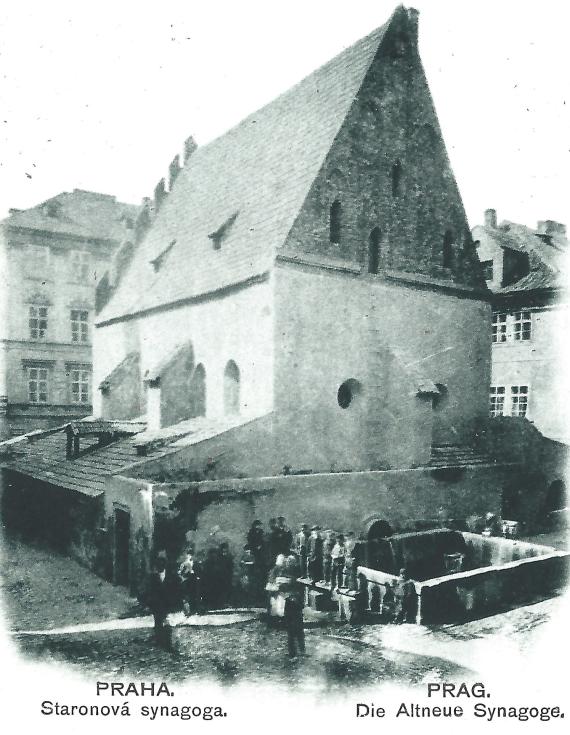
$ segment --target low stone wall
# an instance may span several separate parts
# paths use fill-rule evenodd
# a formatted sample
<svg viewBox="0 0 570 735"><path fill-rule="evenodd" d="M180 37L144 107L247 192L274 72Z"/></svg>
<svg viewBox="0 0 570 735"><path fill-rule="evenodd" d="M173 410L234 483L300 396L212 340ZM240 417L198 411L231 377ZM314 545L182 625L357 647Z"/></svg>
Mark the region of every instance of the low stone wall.
<svg viewBox="0 0 570 735"><path fill-rule="evenodd" d="M567 580L569 553L551 550L551 553L513 561L501 565L472 570L416 583L416 591L418 595L418 613L417 622L425 623L456 622L463 619L481 617L498 611L506 607L528 603L537 596L552 594L554 590Z"/></svg>

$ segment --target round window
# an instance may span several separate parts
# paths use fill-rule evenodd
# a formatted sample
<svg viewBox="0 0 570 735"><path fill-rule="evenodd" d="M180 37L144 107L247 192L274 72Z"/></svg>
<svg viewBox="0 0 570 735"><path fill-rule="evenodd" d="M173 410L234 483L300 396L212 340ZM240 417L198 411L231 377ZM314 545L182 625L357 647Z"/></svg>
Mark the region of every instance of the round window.
<svg viewBox="0 0 570 735"><path fill-rule="evenodd" d="M356 379L349 379L341 384L337 393L337 399L339 406L343 409L347 409L359 395L361 391L361 385Z"/></svg>

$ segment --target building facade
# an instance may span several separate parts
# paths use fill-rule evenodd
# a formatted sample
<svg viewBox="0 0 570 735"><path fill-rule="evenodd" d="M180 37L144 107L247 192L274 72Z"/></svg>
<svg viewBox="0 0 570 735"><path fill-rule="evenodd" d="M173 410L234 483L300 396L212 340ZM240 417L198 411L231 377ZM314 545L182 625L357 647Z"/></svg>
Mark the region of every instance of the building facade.
<svg viewBox="0 0 570 735"><path fill-rule="evenodd" d="M473 228L473 235L489 286L494 291L492 333L492 369L490 393L490 416L521 416L531 421L545 437L567 443L570 438L569 421L562 408L570 399L570 381L564 360L565 338L570 326L567 295L568 257L568 243L565 226L552 221L539 222L535 230L508 221L498 225L495 210L487 210L485 225Z"/></svg>
<svg viewBox="0 0 570 735"><path fill-rule="evenodd" d="M490 346L488 296L416 46L418 12L399 7L388 22L217 140L191 151L180 170L175 159L168 193L160 182L154 200L155 220L97 319L95 337L96 414L109 419L132 418L146 412L149 428L156 430L199 415L214 422L237 413L247 419L271 415L271 438L266 471L277 471L284 465L328 472L332 467L354 470L417 467L430 461L433 446L468 445L487 412ZM124 393L137 395L125 413Z"/></svg>
<svg viewBox="0 0 570 735"><path fill-rule="evenodd" d="M115 201L115 197L87 191L75 190L70 193L63 193L29 210L12 210L0 226L0 408L4 434L19 433L60 423L71 418L90 414L92 410L92 345L96 284L109 265L113 253L132 231L138 208Z"/></svg>

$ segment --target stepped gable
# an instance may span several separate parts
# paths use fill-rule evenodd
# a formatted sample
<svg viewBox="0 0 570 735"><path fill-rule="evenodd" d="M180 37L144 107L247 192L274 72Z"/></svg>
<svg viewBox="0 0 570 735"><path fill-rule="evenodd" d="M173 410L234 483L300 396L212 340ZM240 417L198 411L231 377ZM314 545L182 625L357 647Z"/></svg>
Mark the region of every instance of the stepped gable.
<svg viewBox="0 0 570 735"><path fill-rule="evenodd" d="M291 228L377 53L385 33L398 14L407 13L404 7L398 7L388 22L344 51L285 93L212 142L195 150L176 178L171 191L162 201L154 223L137 252L115 295L99 315L99 324L214 292L265 274L272 268L276 248L282 246Z"/></svg>

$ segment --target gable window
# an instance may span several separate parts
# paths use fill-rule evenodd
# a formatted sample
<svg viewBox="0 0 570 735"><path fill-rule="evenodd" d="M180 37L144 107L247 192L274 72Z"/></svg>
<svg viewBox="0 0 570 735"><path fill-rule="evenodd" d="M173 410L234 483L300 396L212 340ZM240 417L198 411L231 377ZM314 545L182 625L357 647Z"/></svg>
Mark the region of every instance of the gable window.
<svg viewBox="0 0 570 735"><path fill-rule="evenodd" d="M89 337L88 319L89 315L87 310L78 310L74 309L70 311L71 317L71 336L72 342L79 343L88 343Z"/></svg>
<svg viewBox="0 0 570 735"><path fill-rule="evenodd" d="M447 268L451 268L453 264L453 250L454 238L453 234L451 230L447 230L444 235L443 244L442 259L443 267Z"/></svg>
<svg viewBox="0 0 570 735"><path fill-rule="evenodd" d="M48 322L48 307L44 306L30 305L29 310L29 335L31 340L45 340L47 336Z"/></svg>
<svg viewBox="0 0 570 735"><path fill-rule="evenodd" d="M402 165L399 159L392 167L391 173L392 189L392 193L393 197L397 197L400 195L401 191Z"/></svg>
<svg viewBox="0 0 570 735"><path fill-rule="evenodd" d="M525 417L527 413L529 391L528 386L522 385L520 386L511 386L511 416Z"/></svg>
<svg viewBox="0 0 570 735"><path fill-rule="evenodd" d="M507 341L507 315L503 313L493 313L492 332L492 339L493 343L501 343Z"/></svg>
<svg viewBox="0 0 570 735"><path fill-rule="evenodd" d="M377 274L379 269L380 257L380 246L382 237L380 228L376 227L371 232L369 237L368 260L368 272L372 274Z"/></svg>
<svg viewBox="0 0 570 735"><path fill-rule="evenodd" d="M28 399L30 403L38 404L39 403L44 404L48 402L49 396L49 371L48 367L30 366L27 369L28 393Z"/></svg>
<svg viewBox="0 0 570 735"><path fill-rule="evenodd" d="M492 386L490 389L490 417L502 416L504 412L505 396L505 386Z"/></svg>
<svg viewBox="0 0 570 735"><path fill-rule="evenodd" d="M90 253L85 250L74 250L71 254L70 263L71 261L71 273L73 281L85 282L89 280L90 272Z"/></svg>
<svg viewBox="0 0 570 735"><path fill-rule="evenodd" d="M90 388L90 370L85 368L73 368L69 370L69 390L71 402L75 404L89 404Z"/></svg>
<svg viewBox="0 0 570 735"><path fill-rule="evenodd" d="M481 264L482 269L484 278L486 281L493 280L493 260L488 260L486 261L482 261Z"/></svg>
<svg viewBox="0 0 570 735"><path fill-rule="evenodd" d="M529 311L513 312L513 335L515 341L527 341L531 339L531 314Z"/></svg>
<svg viewBox="0 0 570 735"><path fill-rule="evenodd" d="M342 206L339 200L335 200L330 207L330 242L333 244L340 244L341 240L342 216Z"/></svg>

